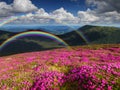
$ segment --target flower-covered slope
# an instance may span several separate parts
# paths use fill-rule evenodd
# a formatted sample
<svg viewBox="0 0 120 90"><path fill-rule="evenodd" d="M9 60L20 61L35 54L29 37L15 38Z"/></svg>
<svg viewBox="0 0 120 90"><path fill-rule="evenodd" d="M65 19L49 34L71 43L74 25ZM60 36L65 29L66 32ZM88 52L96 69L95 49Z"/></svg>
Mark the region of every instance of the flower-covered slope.
<svg viewBox="0 0 120 90"><path fill-rule="evenodd" d="M115 47L111 46L107 47L101 47L95 46L98 48L94 48L88 47L90 48L80 47L76 47L71 50L64 49L58 49L39 52L26 53L15 55L3 57L0 58L0 90L119 90L120 88L120 47Z"/></svg>

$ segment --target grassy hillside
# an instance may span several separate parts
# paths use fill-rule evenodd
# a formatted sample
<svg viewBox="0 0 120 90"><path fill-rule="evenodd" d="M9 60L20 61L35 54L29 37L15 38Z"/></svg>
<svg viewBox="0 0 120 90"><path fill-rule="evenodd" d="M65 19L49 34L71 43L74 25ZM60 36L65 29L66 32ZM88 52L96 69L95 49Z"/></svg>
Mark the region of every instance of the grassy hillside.
<svg viewBox="0 0 120 90"><path fill-rule="evenodd" d="M72 46L92 44L116 44L120 43L120 28L111 27L95 26L85 25L87 26L84 26L75 31L70 32L65 34L60 35L56 35L59 37L63 40L69 45ZM61 45L53 41L53 40L40 37L33 36L35 37L26 37L22 38L19 40L17 40L9 44L3 49L0 52L0 56L13 54L27 52L38 51L52 49L57 48L64 47L64 45ZM15 33L3 31L0 31L0 44L4 42L6 40L12 36L16 34L20 34L19 33ZM87 38L85 39L89 42L86 42L84 38ZM30 31L34 31L32 30L27 30ZM38 29L37 31L39 31ZM40 31L42 31L41 29Z"/></svg>
<svg viewBox="0 0 120 90"><path fill-rule="evenodd" d="M31 37L25 37L17 40L13 42L13 41L9 43L0 50L0 56L4 56L9 55L20 53L29 52L40 51L52 49L64 47L64 45L63 44L59 44L59 43L47 38L34 36L35 37L29 36Z"/></svg>
<svg viewBox="0 0 120 90"><path fill-rule="evenodd" d="M86 35L86 37L90 43L91 44L111 44L120 43L120 28L110 27L92 26L86 25L88 26L85 26L79 29L84 35L85 37Z"/></svg>
<svg viewBox="0 0 120 90"><path fill-rule="evenodd" d="M109 27L97 26L86 25L82 27L75 31L69 32L71 33L64 34L60 36L59 37L66 41L68 44L74 46L74 45L78 45L93 44L115 44L120 43L120 38L119 40L120 36L120 28L113 27ZM86 40L90 43L85 43L87 42L83 39L86 38Z"/></svg>
<svg viewBox="0 0 120 90"><path fill-rule="evenodd" d="M0 30L0 45L2 43L10 37L16 34L16 33L5 31Z"/></svg>

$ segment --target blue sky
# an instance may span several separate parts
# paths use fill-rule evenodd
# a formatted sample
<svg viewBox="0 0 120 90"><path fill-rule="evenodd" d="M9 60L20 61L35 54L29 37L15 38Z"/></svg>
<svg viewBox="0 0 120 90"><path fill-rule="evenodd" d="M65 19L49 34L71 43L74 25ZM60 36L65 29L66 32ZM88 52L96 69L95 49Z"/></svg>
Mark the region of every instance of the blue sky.
<svg viewBox="0 0 120 90"><path fill-rule="evenodd" d="M1 23L0 26L4 25L5 24L14 24L12 25L20 24L24 24L22 25L29 24L41 24L39 25L46 24L57 24L82 25L90 24L95 25L119 25L120 23L120 0L116 0L116 2L115 2L112 0L0 0L0 19ZM10 19L10 20L5 19L7 18Z"/></svg>
<svg viewBox="0 0 120 90"><path fill-rule="evenodd" d="M79 10L83 11L87 10L87 6L86 5L85 0L76 0L78 1L70 0L31 0L34 5L39 8L44 8L47 12L51 12L62 7L68 11L74 14L75 16L76 14ZM0 0L0 1L4 1L8 4L12 4L13 2L13 0Z"/></svg>
<svg viewBox="0 0 120 90"><path fill-rule="evenodd" d="M74 14L75 16L77 12L79 10L86 10L87 8L85 2L85 0L80 0L76 2L75 1L67 0L38 0L40 1L36 0L32 0L33 3L36 3L34 4L40 8L44 8L46 11L50 12L56 9L58 9L62 7L68 11Z"/></svg>

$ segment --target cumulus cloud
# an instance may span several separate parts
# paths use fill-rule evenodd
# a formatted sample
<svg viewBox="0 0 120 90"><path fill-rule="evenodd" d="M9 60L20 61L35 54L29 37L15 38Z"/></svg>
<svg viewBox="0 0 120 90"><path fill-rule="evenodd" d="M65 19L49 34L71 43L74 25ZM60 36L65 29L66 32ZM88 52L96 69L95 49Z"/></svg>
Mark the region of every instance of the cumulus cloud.
<svg viewBox="0 0 120 90"><path fill-rule="evenodd" d="M92 6L93 7L97 7L96 10L97 11L101 13L108 12L110 12L115 11L120 12L120 0L114 0L116 1L112 0L86 0L86 3L91 7Z"/></svg>
<svg viewBox="0 0 120 90"><path fill-rule="evenodd" d="M25 22L28 23L28 22L31 23L31 22L34 23L52 23L50 22L54 23L60 23L58 24L66 23L67 24L72 23L70 24L74 23L78 23L77 22L76 18L78 17L76 17L72 14L69 12L68 12L63 8L58 9L50 13L48 13L42 8L41 8L34 13L35 14L29 13L25 15L23 15L16 21L20 23L21 23L21 21L25 23Z"/></svg>
<svg viewBox="0 0 120 90"><path fill-rule="evenodd" d="M38 16L40 16L43 17L41 16L45 17L49 17L49 14L42 8L39 9L39 10L34 13Z"/></svg>
<svg viewBox="0 0 120 90"><path fill-rule="evenodd" d="M30 0L14 0L13 5L13 10L17 12L28 12L32 11L37 10L37 7L33 4L32 3Z"/></svg>
<svg viewBox="0 0 120 90"><path fill-rule="evenodd" d="M62 7L58 9L48 13L43 8L39 8L39 9L30 1L32 0L14 0L14 2L12 4L8 5L8 4L4 2L0 2L0 17L12 16L14 17L16 13L24 13L24 15L22 15L16 20L12 23L21 23L19 24L25 23L29 23L48 24L46 23L51 24L57 23L62 24L111 24L120 23L120 1L118 0L115 2L112 0L86 0L86 4L88 5L88 9L85 11L78 11L76 16L75 16L71 13L66 10ZM73 1L79 1L77 0L70 0ZM92 10L91 8L92 6ZM33 12L34 10L34 14Z"/></svg>
<svg viewBox="0 0 120 90"><path fill-rule="evenodd" d="M36 12L32 13L28 13L25 15L20 16L17 20L14 21L14 23L23 24L21 23L29 24L33 23L32 24L36 23L41 24L57 24L55 23L62 24L101 24L105 23L103 24L108 24L119 23L120 19L120 13L119 13L116 11L102 13L98 13L94 10L88 9L85 11L78 11L77 16L74 16L72 13L68 12L63 8L62 8L55 10L54 11L49 13L47 12L42 8L38 9Z"/></svg>
<svg viewBox="0 0 120 90"><path fill-rule="evenodd" d="M24 16L24 18L22 18L22 21L27 21L31 22L32 21L42 23L51 23L49 22L55 23L59 23L76 24L104 24L102 23L107 24L119 23L120 21L120 15L119 11L120 9L120 5L119 7L120 1L118 0L115 1L118 3L116 3L112 0L86 0L87 5L91 8L92 7L93 9L92 10L88 8L86 11L78 11L77 16L74 16L74 15L63 8L58 9L53 11L54 12L48 13L43 9L39 9L39 10L34 13L36 14L30 14L30 13ZM74 1L78 1L76 0L71 0Z"/></svg>
<svg viewBox="0 0 120 90"><path fill-rule="evenodd" d="M89 7L94 9L90 11L92 15L97 17L99 18L94 21L94 22L100 24L104 24L102 23L107 24L116 24L120 23L120 0L115 0L117 1L111 0L86 0L86 2L88 6ZM88 14L90 13L87 13L87 10L86 13ZM91 17L92 19L92 16Z"/></svg>
<svg viewBox="0 0 120 90"><path fill-rule="evenodd" d="M14 14L12 13L12 9L11 5L8 5L4 2L0 2L0 16L3 17L8 16Z"/></svg>
<svg viewBox="0 0 120 90"><path fill-rule="evenodd" d="M34 4L31 4L33 3L29 0L14 0L12 4L8 4L5 2L0 2L0 17L10 16L15 14L16 13L20 13L25 12L23 13L27 12L31 12L38 9Z"/></svg>
<svg viewBox="0 0 120 90"><path fill-rule="evenodd" d="M100 19L98 18L100 17L96 16L95 12L89 9L86 10L88 11L78 11L78 17L80 18L80 22L87 23L95 22L96 21Z"/></svg>
<svg viewBox="0 0 120 90"><path fill-rule="evenodd" d="M14 0L12 4L9 5L4 2L0 2L0 17L3 16L13 16L17 13L22 13L27 12L26 14L21 16L16 20L12 23L52 23L50 22L55 23L76 23L78 22L77 17L74 16L74 15L63 8L62 7L49 13L47 12L42 8L38 9L35 5L34 6L30 0ZM34 14L31 12L34 11Z"/></svg>
<svg viewBox="0 0 120 90"><path fill-rule="evenodd" d="M75 20L75 16L69 12L68 12L63 8L59 8L61 9L58 9L54 11L51 13L50 14L51 17L56 20L56 22L60 23L65 21L69 22L73 22L74 24Z"/></svg>
<svg viewBox="0 0 120 90"><path fill-rule="evenodd" d="M19 16L21 17L17 18L19 19L14 22L21 23L48 23L50 19L50 15L42 8L38 10L33 14L34 13L29 13L25 15Z"/></svg>
<svg viewBox="0 0 120 90"><path fill-rule="evenodd" d="M120 13L119 13L116 11L110 11L112 12L107 12L100 14L98 14L99 18L99 21L96 22L100 23L111 24L115 24L120 23Z"/></svg>

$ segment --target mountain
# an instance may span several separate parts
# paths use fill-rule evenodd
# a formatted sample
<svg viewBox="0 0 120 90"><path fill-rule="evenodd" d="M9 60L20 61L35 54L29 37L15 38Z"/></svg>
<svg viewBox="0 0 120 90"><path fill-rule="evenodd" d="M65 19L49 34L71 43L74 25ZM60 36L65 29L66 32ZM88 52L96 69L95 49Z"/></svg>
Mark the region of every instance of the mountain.
<svg viewBox="0 0 120 90"><path fill-rule="evenodd" d="M112 27L100 26L96 26L86 25L82 27L77 30L58 36L61 38L70 45L75 46L73 45L77 45L92 44L115 44L120 43L120 38L119 40L120 36L120 28Z"/></svg>
<svg viewBox="0 0 120 90"><path fill-rule="evenodd" d="M1 30L13 32L21 32L26 31L30 29L35 30L42 30L48 32L49 32L56 35L60 34L64 34L70 32L79 28L79 26L62 26L64 25L56 26L58 25L54 26L56 25L50 25L52 26L48 25L43 26L45 25L42 26L38 25L15 25L17 26L13 25L7 25L5 26L0 27Z"/></svg>
<svg viewBox="0 0 120 90"><path fill-rule="evenodd" d="M66 42L68 45L73 46L81 45L94 44L116 44L120 43L120 28L113 27L97 26L86 25L82 27L77 30L72 31L61 35L62 34L58 35L55 36L57 36ZM0 50L0 56L8 55L13 54L19 53L28 52L38 51L51 49L64 47L65 46L61 44L52 40L49 38L40 37L36 36L31 36L29 37L24 37L11 43L10 43L4 47L4 48ZM0 31L0 44L1 44L6 40L12 36L20 33L21 32L16 33L4 31ZM47 32L48 31L40 30L38 29L37 31ZM24 32L30 31L34 31L30 29ZM50 33L49 31L48 33Z"/></svg>
<svg viewBox="0 0 120 90"><path fill-rule="evenodd" d="M99 26L92 26L86 25L88 26L85 26L81 28L77 29L80 31L85 35L83 36L87 36L86 37L90 43L91 44L115 44L120 43L120 28L113 27Z"/></svg>

